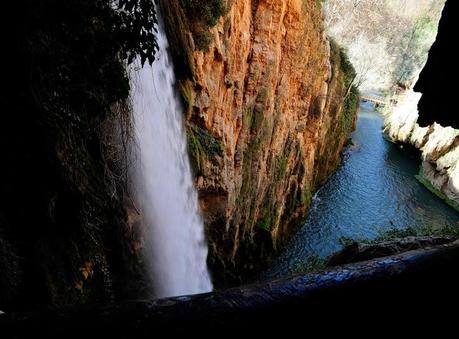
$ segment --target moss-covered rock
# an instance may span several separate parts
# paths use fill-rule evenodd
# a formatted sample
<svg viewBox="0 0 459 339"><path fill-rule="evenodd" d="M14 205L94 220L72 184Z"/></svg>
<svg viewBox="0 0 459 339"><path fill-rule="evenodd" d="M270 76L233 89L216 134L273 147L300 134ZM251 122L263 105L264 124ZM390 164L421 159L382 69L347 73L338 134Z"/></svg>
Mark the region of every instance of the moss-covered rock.
<svg viewBox="0 0 459 339"><path fill-rule="evenodd" d="M136 55L136 35L126 27L117 30L117 24L130 17L127 11L123 20L107 0L43 0L31 1L22 0L12 2L13 10L6 10L14 19L7 23L13 26L1 27L2 41L11 48L9 53L1 53L2 64L9 64L13 54L18 67L6 67L2 77L9 85L0 95L3 112L0 127L0 150L2 154L0 208L0 251L9 253L0 263L0 271L5 278L0 283L0 309L22 309L38 304L62 305L92 302L104 302L134 294L140 289L140 263L131 240L132 232L127 226L123 199L126 192L126 162L125 146L130 134L130 113L125 102L129 94L129 81L122 56ZM148 33L143 37L155 42Z"/></svg>

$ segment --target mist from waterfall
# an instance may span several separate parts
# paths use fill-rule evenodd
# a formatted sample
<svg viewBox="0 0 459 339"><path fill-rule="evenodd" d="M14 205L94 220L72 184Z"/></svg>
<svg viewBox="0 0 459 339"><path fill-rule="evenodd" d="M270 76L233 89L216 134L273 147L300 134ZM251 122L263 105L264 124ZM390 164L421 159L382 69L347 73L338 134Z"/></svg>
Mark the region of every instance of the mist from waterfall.
<svg viewBox="0 0 459 339"><path fill-rule="evenodd" d="M159 48L155 61L151 67L147 62L142 68L139 61L130 69L131 85L131 97L134 120L135 140L133 167L131 174L135 203L142 217L142 223L147 227L146 253L154 291L154 297L160 298L164 297L198 293L212 291L212 286L206 263L207 253L207 246L202 218L199 210L197 193L195 189L188 154L183 109L175 87L176 81L171 57L162 19L158 16L159 20L157 37Z"/></svg>

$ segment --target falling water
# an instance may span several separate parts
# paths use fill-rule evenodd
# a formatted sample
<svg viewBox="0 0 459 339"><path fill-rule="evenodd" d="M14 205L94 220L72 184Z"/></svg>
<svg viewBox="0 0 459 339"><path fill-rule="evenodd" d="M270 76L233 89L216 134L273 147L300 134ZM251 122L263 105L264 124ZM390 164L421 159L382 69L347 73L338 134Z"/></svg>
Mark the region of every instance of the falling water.
<svg viewBox="0 0 459 339"><path fill-rule="evenodd" d="M131 97L133 109L136 141L135 156L132 177L136 206L141 213L143 222L147 227L147 254L155 298L207 292L213 289L206 265L207 249L202 219L199 210L197 193L194 186L189 162L183 118L183 110L175 86L175 77L163 21L159 18L157 39L159 47L155 62L150 67L147 62L142 68L138 62L136 66L131 68Z"/></svg>

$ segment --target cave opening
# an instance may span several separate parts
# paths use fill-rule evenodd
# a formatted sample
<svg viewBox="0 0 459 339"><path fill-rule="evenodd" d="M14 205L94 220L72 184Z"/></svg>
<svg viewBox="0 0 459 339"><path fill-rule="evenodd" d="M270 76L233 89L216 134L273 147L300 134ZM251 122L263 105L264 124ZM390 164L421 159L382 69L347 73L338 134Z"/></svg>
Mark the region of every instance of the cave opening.
<svg viewBox="0 0 459 339"><path fill-rule="evenodd" d="M159 47L156 40L145 41L144 25L152 32L156 17L149 0L126 0L120 17L113 16L109 2L71 1L65 4L23 1L12 12L16 23L1 30L13 53L2 53L2 64L11 65L11 55L16 55L19 68L6 67L5 78L10 88L1 94L5 119L1 126L0 143L4 161L0 173L3 182L0 209L0 311L0 331L7 337L25 337L41 332L53 337L147 337L153 332L186 333L236 333L245 327L259 334L269 333L279 322L294 330L308 324L312 329L325 319L352 321L384 315L388 307L395 322L409 315L424 319L426 304L437 311L430 319L449 317L445 305L456 302L458 246L457 214L459 158L459 121L455 113L453 87L447 84L454 68L453 33L458 1L333 0L323 1L251 1L163 1L171 53L166 60L176 62L176 78L155 82L178 91L161 97L175 97L177 120L163 117L176 127L185 121L182 141L165 143L158 154L171 145L191 157L190 178L178 180L199 203L203 216L193 247L209 243L209 272L220 288L211 293L158 300L147 299L151 287L147 281L141 204L129 194L126 164L126 144L116 139L133 132L125 58L140 57L136 70L151 62ZM158 243L172 242L179 247L180 230ZM157 102L142 102L140 106L158 110ZM172 211L166 201L156 213ZM194 266L185 260L180 269L185 272ZM147 17L140 15L135 6L145 6ZM160 191L156 199L165 202L166 191ZM167 184L165 176L156 177L158 184ZM302 26L315 34L303 36ZM174 161L182 167L185 154ZM182 278L185 291L192 282ZM152 161L164 165L164 156ZM363 102L356 100L359 86ZM176 211L171 219L177 219L183 211ZM346 135L355 127L350 142ZM206 272L206 291L211 289ZM320 31L322 19L327 31Z"/></svg>

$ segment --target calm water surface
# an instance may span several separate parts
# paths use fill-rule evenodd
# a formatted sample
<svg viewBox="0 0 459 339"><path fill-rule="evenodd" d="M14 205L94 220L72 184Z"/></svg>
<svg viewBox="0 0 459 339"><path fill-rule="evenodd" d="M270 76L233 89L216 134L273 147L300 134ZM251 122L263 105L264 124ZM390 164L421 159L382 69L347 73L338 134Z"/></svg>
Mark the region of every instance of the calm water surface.
<svg viewBox="0 0 459 339"><path fill-rule="evenodd" d="M298 271L313 257L326 257L343 248L339 239L343 237L359 240L373 239L385 230L396 228L451 225L459 222L459 214L420 184L415 177L419 170L420 160L415 156L409 154L383 138L381 130L384 118L372 109L371 105L363 104L361 108L356 130L352 136L353 144L345 151L343 164L324 186L315 195L305 224L294 237L284 252L272 265L269 271L264 274L264 279L282 276Z"/></svg>

